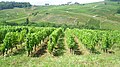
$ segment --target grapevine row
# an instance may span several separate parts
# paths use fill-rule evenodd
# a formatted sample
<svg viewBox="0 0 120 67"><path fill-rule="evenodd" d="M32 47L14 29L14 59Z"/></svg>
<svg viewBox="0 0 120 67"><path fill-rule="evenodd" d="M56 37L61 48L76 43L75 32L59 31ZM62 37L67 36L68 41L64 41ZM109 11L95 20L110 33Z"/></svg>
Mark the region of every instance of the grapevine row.
<svg viewBox="0 0 120 67"><path fill-rule="evenodd" d="M71 53L72 51L72 50L76 49L76 43L74 39L74 37L72 33L72 30L70 29L66 29L65 34L66 41L67 45L70 50Z"/></svg>
<svg viewBox="0 0 120 67"><path fill-rule="evenodd" d="M57 42L59 37L62 32L62 28L59 28L57 29L53 32L52 33L49 38L48 45L48 51L51 53L55 47L56 45L57 47Z"/></svg>
<svg viewBox="0 0 120 67"><path fill-rule="evenodd" d="M120 32L118 31L107 31L93 30L85 30L73 29L74 33L78 38L86 47L87 48L91 51L93 52L97 49L94 47L99 46L99 48L105 52L109 49L111 49L113 45L114 47L114 44L120 44L119 40L120 42Z"/></svg>
<svg viewBox="0 0 120 67"><path fill-rule="evenodd" d="M32 53L33 49L34 46L35 48L35 52L36 50L36 46L38 46L38 45L41 41L42 40L43 40L48 36L51 34L54 29L46 29L44 28L43 30L33 33L28 33L27 37L26 38L26 43L25 41L26 45L26 48L28 52L28 56Z"/></svg>

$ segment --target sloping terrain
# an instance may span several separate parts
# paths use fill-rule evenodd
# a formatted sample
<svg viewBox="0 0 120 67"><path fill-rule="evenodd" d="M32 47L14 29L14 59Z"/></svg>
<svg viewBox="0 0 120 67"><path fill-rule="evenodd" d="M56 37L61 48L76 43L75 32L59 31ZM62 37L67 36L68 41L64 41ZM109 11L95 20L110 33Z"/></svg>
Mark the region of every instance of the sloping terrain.
<svg viewBox="0 0 120 67"><path fill-rule="evenodd" d="M22 9L24 8L19 8L3 10L0 11L0 18L1 16L0 20L3 21L5 20L9 22L13 22L18 23L25 22L26 18L29 18L31 22L38 22L36 23L44 22L48 22L58 24L76 25L81 25L85 26L88 22L88 27L89 25L89 24L95 26L97 25L93 25L96 23L96 24L100 26L100 29L105 29L120 30L120 18L119 20L120 16L120 15L116 13L120 5L116 2L107 2L107 5L104 4L104 2L96 2L98 3L93 3L82 5L69 5L47 6L32 7L31 9L26 8ZM93 21L92 22L89 20L93 19ZM95 22L97 21L99 22L98 24Z"/></svg>

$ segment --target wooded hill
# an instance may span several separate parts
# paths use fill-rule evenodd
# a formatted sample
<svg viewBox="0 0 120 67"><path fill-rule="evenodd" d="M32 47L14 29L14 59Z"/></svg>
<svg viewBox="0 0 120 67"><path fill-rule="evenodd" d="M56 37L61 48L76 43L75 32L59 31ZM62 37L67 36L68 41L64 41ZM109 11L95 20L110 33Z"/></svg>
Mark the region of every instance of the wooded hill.
<svg viewBox="0 0 120 67"><path fill-rule="evenodd" d="M22 8L27 7L31 7L32 5L28 2L6 2L2 1L1 3L0 1L0 10L7 9L13 9L15 7Z"/></svg>

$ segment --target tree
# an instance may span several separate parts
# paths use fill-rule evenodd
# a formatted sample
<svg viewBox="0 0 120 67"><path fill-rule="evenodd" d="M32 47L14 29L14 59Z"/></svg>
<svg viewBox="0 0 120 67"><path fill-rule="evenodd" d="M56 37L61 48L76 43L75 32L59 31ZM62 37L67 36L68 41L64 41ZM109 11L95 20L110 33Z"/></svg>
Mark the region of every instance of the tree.
<svg viewBox="0 0 120 67"><path fill-rule="evenodd" d="M120 0L104 0L107 1L120 1Z"/></svg>
<svg viewBox="0 0 120 67"><path fill-rule="evenodd" d="M1 3L0 1L0 10L7 9L13 9L15 7L23 8L27 7L31 7L32 5L28 2L6 2L2 1Z"/></svg>
<svg viewBox="0 0 120 67"><path fill-rule="evenodd" d="M72 4L72 2L67 2L67 6L68 5Z"/></svg>
<svg viewBox="0 0 120 67"><path fill-rule="evenodd" d="M104 0L107 1L112 1L117 2L117 4L120 4L119 1L120 3L120 0Z"/></svg>
<svg viewBox="0 0 120 67"><path fill-rule="evenodd" d="M49 6L49 3L45 3L45 6Z"/></svg>
<svg viewBox="0 0 120 67"><path fill-rule="evenodd" d="M118 3L119 4L120 4L119 0Z"/></svg>
<svg viewBox="0 0 120 67"><path fill-rule="evenodd" d="M26 18L26 24L29 24L29 18Z"/></svg>
<svg viewBox="0 0 120 67"><path fill-rule="evenodd" d="M78 5L81 4L77 2L73 3Z"/></svg>
<svg viewBox="0 0 120 67"><path fill-rule="evenodd" d="M105 5L108 5L106 4L108 3L104 2Z"/></svg>
<svg viewBox="0 0 120 67"><path fill-rule="evenodd" d="M120 14L120 7L117 11L118 14Z"/></svg>

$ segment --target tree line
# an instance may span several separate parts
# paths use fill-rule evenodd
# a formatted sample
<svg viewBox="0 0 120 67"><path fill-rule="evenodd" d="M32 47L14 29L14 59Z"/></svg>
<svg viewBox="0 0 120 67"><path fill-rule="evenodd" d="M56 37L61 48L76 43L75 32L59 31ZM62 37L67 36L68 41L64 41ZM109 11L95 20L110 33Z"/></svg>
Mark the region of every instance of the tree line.
<svg viewBox="0 0 120 67"><path fill-rule="evenodd" d="M120 0L106 0L109 1L120 1Z"/></svg>
<svg viewBox="0 0 120 67"><path fill-rule="evenodd" d="M2 1L1 3L0 1L0 10L7 9L12 9L16 7L20 8L31 7L32 5L28 2L6 2Z"/></svg>

